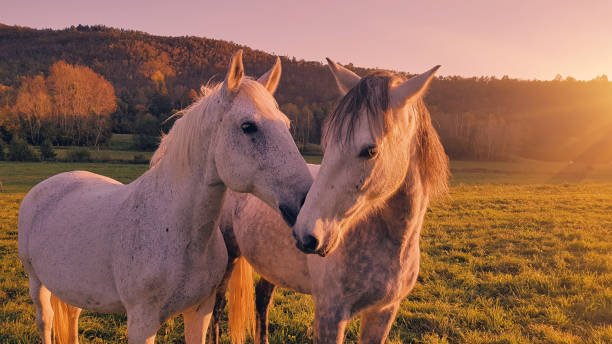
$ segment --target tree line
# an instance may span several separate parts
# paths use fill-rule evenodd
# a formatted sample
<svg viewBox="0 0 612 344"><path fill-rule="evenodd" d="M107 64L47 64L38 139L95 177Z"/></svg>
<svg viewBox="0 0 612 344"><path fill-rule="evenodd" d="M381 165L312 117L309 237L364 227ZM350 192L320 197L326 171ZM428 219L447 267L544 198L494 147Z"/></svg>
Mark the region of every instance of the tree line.
<svg viewBox="0 0 612 344"><path fill-rule="evenodd" d="M222 81L231 55L237 48L243 48L246 73L258 77L273 65L275 56L229 42L196 37L161 37L139 32L96 26L76 26L61 30L37 30L0 24L0 133L7 143L13 133L18 133L35 145L48 136L56 145L102 145L112 132L136 134L136 145L141 149L155 149L160 132L170 128L172 120L166 121L174 112L187 106L197 97L200 86L205 83ZM522 157L551 160L584 160L604 162L612 161L612 152L608 152L607 138L612 137L612 83L603 75L589 81L578 81L570 77L558 77L549 81L486 77L470 78L451 76L435 78L425 100L450 158L494 160ZM319 144L323 122L339 98L333 79L324 64L282 56L283 74L276 97L282 109L292 121L292 134L300 146L307 148ZM72 95L72 103L63 101L70 94L58 78L58 68L87 71L89 80L106 81L114 93L114 105L84 107L82 100L99 101L86 96L89 91L83 88L83 98ZM349 63L347 67L361 76L373 70L356 67ZM81 72L71 72L74 79ZM18 119L18 124L6 118ZM37 117L47 118L39 123Z"/></svg>
<svg viewBox="0 0 612 344"><path fill-rule="evenodd" d="M0 92L5 101L4 112L0 123L4 136L11 136L16 133L22 133L31 144L39 145L46 140L58 145L88 145L97 146L104 143L110 136L110 115L115 112L116 108L114 89L110 83L87 67L70 65L63 61L58 61L50 67L47 77L42 74L29 77L22 77L20 86L15 91L5 87Z"/></svg>

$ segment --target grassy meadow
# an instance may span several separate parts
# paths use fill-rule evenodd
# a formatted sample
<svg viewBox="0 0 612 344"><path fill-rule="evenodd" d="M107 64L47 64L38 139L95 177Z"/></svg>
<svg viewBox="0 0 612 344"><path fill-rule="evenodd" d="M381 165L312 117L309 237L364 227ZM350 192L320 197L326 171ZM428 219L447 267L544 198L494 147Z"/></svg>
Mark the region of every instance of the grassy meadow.
<svg viewBox="0 0 612 344"><path fill-rule="evenodd" d="M403 303L392 329L389 342L397 343L612 343L612 165L589 166L527 161L497 163L456 161L452 163L453 179L449 197L435 202L428 213L422 234L422 262L418 285ZM19 204L29 189L38 182L54 174L74 169L89 170L129 183L147 169L145 164L99 163L26 163L0 162L0 177L4 190L0 195L0 343L36 343L38 339L27 281L17 254L17 220ZM270 343L310 343L313 306L310 297L280 289L276 293L270 315ZM84 311L80 321L81 343L126 343L126 315L104 315ZM157 343L182 343L182 320L176 316L159 331ZM353 321L347 328L347 343L357 343L359 321ZM316 164L321 158L312 156L306 159ZM229 342L226 334L222 341Z"/></svg>

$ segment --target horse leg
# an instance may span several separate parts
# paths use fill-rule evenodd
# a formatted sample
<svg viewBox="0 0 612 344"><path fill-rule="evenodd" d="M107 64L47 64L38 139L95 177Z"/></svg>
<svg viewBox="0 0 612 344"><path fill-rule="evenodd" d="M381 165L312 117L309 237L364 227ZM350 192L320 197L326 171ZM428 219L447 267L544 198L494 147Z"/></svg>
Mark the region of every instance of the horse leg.
<svg viewBox="0 0 612 344"><path fill-rule="evenodd" d="M193 307L187 311L183 312L185 335L185 342L188 344L205 344L206 338L206 334L212 314L215 300L215 296L213 295L200 304Z"/></svg>
<svg viewBox="0 0 612 344"><path fill-rule="evenodd" d="M220 338L220 322L224 311L227 304L226 293L229 281L238 258L240 257L240 252L233 228L231 216L229 218L226 213L223 212L219 220L219 228L221 231L227 249L228 257L228 263L222 280L216 290L216 297L210 327L209 343L214 344L219 344Z"/></svg>
<svg viewBox="0 0 612 344"><path fill-rule="evenodd" d="M344 309L344 305L338 305L330 304L329 300L322 302L324 300L316 300L316 305L314 331L314 343L319 344L342 344L345 330L347 324L350 319L349 311Z"/></svg>
<svg viewBox="0 0 612 344"><path fill-rule="evenodd" d="M42 344L52 344L52 325L54 313L50 302L51 294L49 290L42 284L34 274L29 273L30 295L36 310L36 323L42 338Z"/></svg>
<svg viewBox="0 0 612 344"><path fill-rule="evenodd" d="M70 306L68 306L68 312L67 316L68 316L70 336L69 337L69 344L79 344L78 321L79 317L81 313L82 309Z"/></svg>
<svg viewBox="0 0 612 344"><path fill-rule="evenodd" d="M219 326L225 307L227 303L225 295L226 286L220 286L217 290L215 298L215 303L211 320L210 325L209 343L214 344L219 344L220 336L220 331Z"/></svg>
<svg viewBox="0 0 612 344"><path fill-rule="evenodd" d="M263 278L260 279L256 286L256 321L255 336L254 340L255 344L268 344L268 309L272 300L272 296L276 286Z"/></svg>
<svg viewBox="0 0 612 344"><path fill-rule="evenodd" d="M361 320L360 343L365 344L380 344L385 343L399 307L399 303L395 303L382 308L374 309L365 311L361 316Z"/></svg>
<svg viewBox="0 0 612 344"><path fill-rule="evenodd" d="M139 306L134 306L127 309L128 325L127 323L128 335L128 344L154 344L157 331L161 325L162 320L160 320L159 310L152 309L149 307L138 305Z"/></svg>

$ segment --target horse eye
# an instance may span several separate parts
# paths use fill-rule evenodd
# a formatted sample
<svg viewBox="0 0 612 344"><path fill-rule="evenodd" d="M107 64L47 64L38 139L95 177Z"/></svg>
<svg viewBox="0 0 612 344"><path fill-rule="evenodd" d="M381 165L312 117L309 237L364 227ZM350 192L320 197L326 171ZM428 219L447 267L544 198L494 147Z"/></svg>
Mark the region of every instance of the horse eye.
<svg viewBox="0 0 612 344"><path fill-rule="evenodd" d="M251 134L257 132L258 129L256 124L252 122L244 122L241 126L241 128L245 134Z"/></svg>
<svg viewBox="0 0 612 344"><path fill-rule="evenodd" d="M367 146L361 150L358 156L360 158L371 159L375 157L377 153L377 149L376 146Z"/></svg>

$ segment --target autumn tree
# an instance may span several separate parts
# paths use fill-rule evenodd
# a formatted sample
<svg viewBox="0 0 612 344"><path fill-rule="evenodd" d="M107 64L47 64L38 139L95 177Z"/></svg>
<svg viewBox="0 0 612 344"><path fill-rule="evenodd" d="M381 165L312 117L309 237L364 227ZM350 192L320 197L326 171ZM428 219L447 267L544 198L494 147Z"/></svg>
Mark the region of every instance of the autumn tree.
<svg viewBox="0 0 612 344"><path fill-rule="evenodd" d="M24 78L20 88L18 94L14 108L14 112L19 116L23 124L28 140L34 144L41 143L41 130L43 121L49 117L53 110L53 106L44 77L41 74L31 78Z"/></svg>
<svg viewBox="0 0 612 344"><path fill-rule="evenodd" d="M73 66L63 61L59 61L52 65L47 80L54 105L53 117L57 126L63 131L72 134L72 142L79 144L85 144L89 143L98 146L104 132L110 129L110 114L114 112L116 108L115 94L113 86L101 76L97 74L87 67L77 65Z"/></svg>

